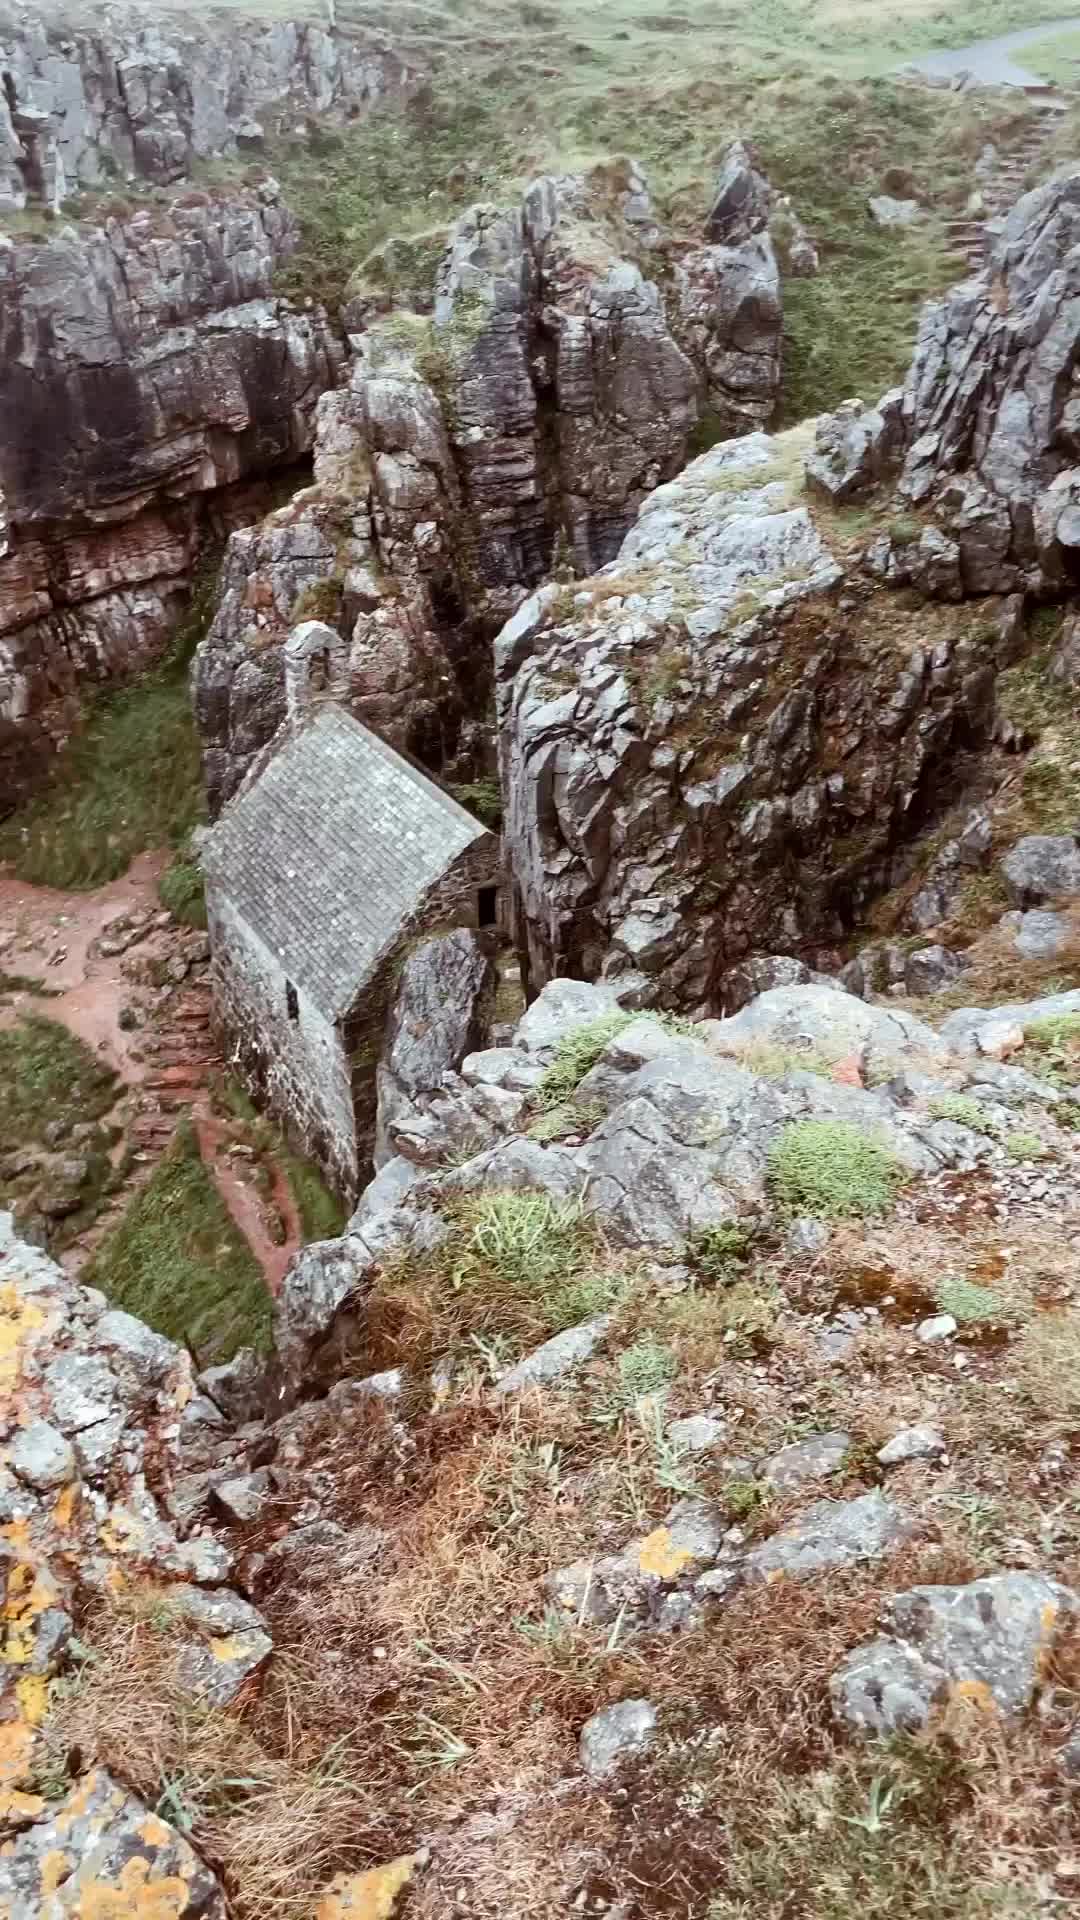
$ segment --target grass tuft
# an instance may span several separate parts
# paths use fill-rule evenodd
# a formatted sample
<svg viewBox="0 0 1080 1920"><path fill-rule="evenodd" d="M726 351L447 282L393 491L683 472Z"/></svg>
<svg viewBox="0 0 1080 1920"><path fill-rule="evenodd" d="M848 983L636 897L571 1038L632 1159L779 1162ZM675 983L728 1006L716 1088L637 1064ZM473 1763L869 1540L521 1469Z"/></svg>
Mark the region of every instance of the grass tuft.
<svg viewBox="0 0 1080 1920"><path fill-rule="evenodd" d="M806 1214L827 1219L880 1217L889 1211L905 1172L886 1146L846 1122L807 1119L788 1126L770 1149L768 1157L768 1181L775 1202L784 1214Z"/></svg>

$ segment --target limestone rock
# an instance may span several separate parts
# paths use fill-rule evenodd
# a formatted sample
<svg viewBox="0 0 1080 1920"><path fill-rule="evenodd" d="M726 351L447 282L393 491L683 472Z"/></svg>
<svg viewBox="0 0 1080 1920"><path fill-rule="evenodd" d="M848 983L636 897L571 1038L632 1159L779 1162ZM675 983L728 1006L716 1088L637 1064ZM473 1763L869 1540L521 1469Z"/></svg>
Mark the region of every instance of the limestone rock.
<svg viewBox="0 0 1080 1920"><path fill-rule="evenodd" d="M620 991L624 1004L715 1009L730 968L752 953L837 939L853 906L883 880L892 850L959 732L989 733L993 668L973 628L923 651L885 657L875 640L872 596L838 617L829 596L842 573L798 488L807 432L754 434L714 448L649 497L615 561L570 595L546 587L522 606L495 643L506 838L533 990L560 973L600 979Z"/></svg>
<svg viewBox="0 0 1080 1920"><path fill-rule="evenodd" d="M813 447L805 459L806 483L836 505L857 499L881 483L898 463L903 448L902 395L897 389L884 396L876 407L868 408L858 399L847 401L831 415L823 415L816 421Z"/></svg>
<svg viewBox="0 0 1080 1920"><path fill-rule="evenodd" d="M500 1395L514 1394L533 1386L544 1386L558 1380L590 1357L603 1337L610 1323L610 1316L602 1315L557 1334L501 1374L496 1388Z"/></svg>
<svg viewBox="0 0 1080 1920"><path fill-rule="evenodd" d="M436 1093L445 1074L457 1068L465 1055L481 1045L484 1035L484 1006L493 989L492 959L477 935L464 928L423 941L409 953L401 972L377 1074L378 1101L374 1163L377 1171L400 1150L399 1134L408 1134L425 1115L426 1097Z"/></svg>
<svg viewBox="0 0 1080 1920"><path fill-rule="evenodd" d="M921 1587L895 1596L885 1607L883 1621L888 1636L855 1650L833 1678L831 1688L835 1710L856 1729L884 1734L917 1728L925 1722L935 1701L952 1694L997 1707L1006 1716L1016 1715L1031 1703L1056 1640L1080 1612L1080 1595L1039 1573L1013 1572L980 1579L962 1587Z"/></svg>
<svg viewBox="0 0 1080 1920"><path fill-rule="evenodd" d="M939 1459L946 1453L946 1442L938 1429L928 1425L917 1425L901 1430L877 1452L876 1459L885 1467L903 1464L913 1460Z"/></svg>
<svg viewBox="0 0 1080 1920"><path fill-rule="evenodd" d="M627 1759L645 1752L655 1741L658 1722L656 1710L647 1699L629 1699L594 1713L582 1728L579 1746L582 1767L591 1782L602 1784L615 1776Z"/></svg>
<svg viewBox="0 0 1080 1920"><path fill-rule="evenodd" d="M0 766L19 776L50 750L52 728L64 732L83 682L143 668L160 652L176 620L211 514L221 525L250 519L261 510L260 476L294 461L312 445L316 400L335 378L339 349L320 309L300 313L273 292L274 273L296 243L296 225L272 181L223 196L181 194L165 210L134 212L85 229L63 226L43 245L18 236L0 254L0 319L10 346L0 370L0 495L5 500L6 538L0 558L0 722L8 722Z"/></svg>
<svg viewBox="0 0 1080 1920"><path fill-rule="evenodd" d="M909 227L925 217L918 202L910 199L899 199L886 194L869 197L867 204L872 219L878 227L889 229Z"/></svg>
<svg viewBox="0 0 1080 1920"><path fill-rule="evenodd" d="M72 1920L91 1912L167 1912L171 1920L227 1920L224 1891L187 1840L100 1767L78 1782L61 1801L49 1803L48 1812L6 1842L0 1859L0 1901L9 1920Z"/></svg>
<svg viewBox="0 0 1080 1920"><path fill-rule="evenodd" d="M824 1479L841 1470L851 1448L851 1437L846 1433L838 1431L813 1436L809 1439L789 1445L770 1458L763 1469L763 1479L776 1492L787 1493L810 1481Z"/></svg>
<svg viewBox="0 0 1080 1920"><path fill-rule="evenodd" d="M900 488L911 502L932 507L941 529L958 548L960 578L967 593L1010 592L1022 584L1061 586L1070 578L1076 532L1077 444L1069 371L1080 288L1080 253L1077 248L1080 171L1066 171L1016 201L992 247L984 270L926 309L903 401L908 448Z"/></svg>
<svg viewBox="0 0 1080 1920"><path fill-rule="evenodd" d="M845 1502L819 1501L796 1517L789 1525L746 1553L745 1576L752 1584L781 1578L801 1578L880 1557L912 1535L913 1525L902 1509L877 1490Z"/></svg>
<svg viewBox="0 0 1080 1920"><path fill-rule="evenodd" d="M1036 907L1054 899L1074 897L1080 893L1080 846L1073 834L1059 835L1032 835L1019 840L999 864L1010 903L1019 908Z"/></svg>
<svg viewBox="0 0 1080 1920"><path fill-rule="evenodd" d="M1027 1028L1047 1019L1080 1014L1080 989L1071 989L1023 1003L1010 1003L989 1009L961 1008L950 1014L941 1024L941 1039L958 1052L987 1051L993 1044L993 1036L1004 1033L1016 1036L1005 1050L1010 1051L1021 1045Z"/></svg>

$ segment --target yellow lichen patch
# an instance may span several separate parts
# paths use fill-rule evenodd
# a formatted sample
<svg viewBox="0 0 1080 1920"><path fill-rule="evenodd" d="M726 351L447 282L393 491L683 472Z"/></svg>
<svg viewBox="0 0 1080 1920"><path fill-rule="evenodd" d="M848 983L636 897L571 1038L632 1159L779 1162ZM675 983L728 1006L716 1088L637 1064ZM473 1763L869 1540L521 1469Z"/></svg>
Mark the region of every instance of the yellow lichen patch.
<svg viewBox="0 0 1080 1920"><path fill-rule="evenodd" d="M106 1551L119 1554L133 1551L140 1544L146 1544L146 1528L137 1516L117 1504L99 1529L99 1538Z"/></svg>
<svg viewBox="0 0 1080 1920"><path fill-rule="evenodd" d="M643 1540L638 1550L639 1568L644 1573L654 1575L663 1580L675 1579L686 1570L693 1560L693 1554L687 1549L676 1546L672 1540L670 1529L665 1526L659 1526Z"/></svg>
<svg viewBox="0 0 1080 1920"><path fill-rule="evenodd" d="M73 1920L182 1920L188 1910L191 1888L188 1880L175 1873L151 1879L152 1863L141 1857L135 1857L126 1862L116 1882L112 1886L97 1882L79 1888L68 1909Z"/></svg>
<svg viewBox="0 0 1080 1920"><path fill-rule="evenodd" d="M41 1613L58 1603L57 1588L46 1570L37 1568L30 1560L23 1560L10 1569L7 1578L7 1589L3 1608L0 1612L0 1658L9 1665L26 1665L32 1657L34 1645L34 1622Z"/></svg>
<svg viewBox="0 0 1080 1920"><path fill-rule="evenodd" d="M155 1815L149 1815L146 1820L142 1822L138 1830L140 1838L150 1845L161 1847L168 1844L172 1837L170 1828Z"/></svg>
<svg viewBox="0 0 1080 1920"><path fill-rule="evenodd" d="M21 1351L30 1344L31 1337L45 1325L46 1315L43 1309L32 1301L23 1298L13 1283L0 1286L0 1387L14 1386L20 1372Z"/></svg>
<svg viewBox="0 0 1080 1920"><path fill-rule="evenodd" d="M44 1719L48 1708L48 1682L44 1675L26 1674L21 1676L16 1684L15 1692L22 1717L30 1727L40 1726Z"/></svg>
<svg viewBox="0 0 1080 1920"><path fill-rule="evenodd" d="M55 1824L58 1830L64 1831L87 1811L100 1782L100 1775L97 1769L92 1769L79 1780L61 1809L55 1817Z"/></svg>
<svg viewBox="0 0 1080 1920"><path fill-rule="evenodd" d="M77 1495L76 1482L71 1482L62 1489L53 1507L52 1519L56 1527L62 1531L67 1531L72 1523Z"/></svg>
<svg viewBox="0 0 1080 1920"><path fill-rule="evenodd" d="M337 1876L320 1899L314 1920L390 1920L397 1898L411 1879L416 1863L415 1855L401 1856L381 1866L358 1874Z"/></svg>
<svg viewBox="0 0 1080 1920"><path fill-rule="evenodd" d="M961 1702L972 1706L989 1717L997 1714L997 1704L989 1687L985 1682L973 1679L965 1679L955 1683L949 1688L949 1702Z"/></svg>
<svg viewBox="0 0 1080 1920"><path fill-rule="evenodd" d="M39 1795L13 1789L0 1788L0 1823L17 1823L35 1820L43 1811L45 1806L45 1800Z"/></svg>
<svg viewBox="0 0 1080 1920"><path fill-rule="evenodd" d="M229 1636L221 1636L209 1639L209 1648L214 1658L224 1664L247 1658L251 1651L250 1638L243 1633Z"/></svg>
<svg viewBox="0 0 1080 1920"><path fill-rule="evenodd" d="M41 1894L51 1894L69 1877L72 1870L72 1861L62 1848L52 1848L44 1857L41 1864L40 1881Z"/></svg>
<svg viewBox="0 0 1080 1920"><path fill-rule="evenodd" d="M15 1789L30 1779L34 1742L33 1728L23 1719L0 1722L0 1787Z"/></svg>

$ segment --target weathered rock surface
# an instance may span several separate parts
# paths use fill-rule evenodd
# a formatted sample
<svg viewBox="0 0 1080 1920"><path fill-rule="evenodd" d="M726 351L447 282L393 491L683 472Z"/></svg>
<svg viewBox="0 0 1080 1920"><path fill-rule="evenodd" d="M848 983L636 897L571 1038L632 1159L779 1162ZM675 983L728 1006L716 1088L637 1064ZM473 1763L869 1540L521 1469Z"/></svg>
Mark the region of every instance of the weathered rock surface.
<svg viewBox="0 0 1080 1920"><path fill-rule="evenodd" d="M186 1351L66 1277L49 1258L15 1238L9 1214L0 1214L0 1507L4 1634L0 1639L0 1719L4 1726L0 1816L31 1824L29 1835L0 1857L0 1892L5 1873L14 1874L15 1912L29 1916L47 1910L35 1903L44 1837L63 1851L70 1845L80 1872L69 1880L58 1913L77 1912L76 1896L85 1885L110 1885L129 1853L134 1820L146 1813L103 1774L81 1784L68 1809L46 1808L35 1788L35 1754L50 1679L63 1669L76 1606L139 1581L164 1582L168 1605L177 1608L176 1684L197 1699L229 1700L267 1658L272 1644L259 1613L222 1585L232 1573L232 1555L224 1544L199 1530L185 1533L172 1516L171 1497L192 1432L185 1413L196 1404L192 1364ZM143 1834L147 1876L173 1875L176 1914L217 1914L215 1884L172 1830L159 1822Z"/></svg>
<svg viewBox="0 0 1080 1920"><path fill-rule="evenodd" d="M400 58L380 47L312 23L205 16L192 31L181 17L110 8L107 22L79 27L32 17L0 27L0 59L5 75L5 96L0 105L0 215L38 202L55 210L76 188L100 186L119 179L164 183L187 177L194 161L258 149L264 136L303 113L344 120L400 90L410 77Z"/></svg>
<svg viewBox="0 0 1080 1920"><path fill-rule="evenodd" d="M421 310L397 310L377 285L356 292L345 310L355 355L347 383L319 408L314 491L233 542L225 562L219 611L195 667L195 698L212 808L231 793L284 712L283 648L299 595L316 596L348 645L340 694L360 717L440 770L467 748L462 717L479 709L487 687L487 641L499 623L557 565L586 572L611 559L646 495L678 471L704 409L725 434L768 420L778 392L781 315L778 268L767 233L683 253L665 292L652 264L660 237L642 174L624 160L583 175L545 176L532 183L518 207L478 204L459 217L430 263L431 291Z"/></svg>
<svg viewBox="0 0 1080 1920"><path fill-rule="evenodd" d="M464 928L423 941L409 954L402 969L376 1077L378 1101L374 1163L377 1170L403 1149L403 1140L408 1138L411 1159L422 1160L425 1134L438 1126L427 1110L445 1075L459 1067L465 1055L477 1049L483 1042L485 1002L493 990L493 960L477 935Z"/></svg>
<svg viewBox="0 0 1080 1920"><path fill-rule="evenodd" d="M908 500L931 515L955 552L956 583L965 593L1008 592L1023 586L1066 588L1076 575L1080 538L1080 445L1071 376L1080 292L1080 174L1074 169L1021 197L1006 218L983 271L926 309L903 401L907 454L900 485Z"/></svg>
<svg viewBox="0 0 1080 1920"><path fill-rule="evenodd" d="M466 1057L460 1076L444 1071L438 1099L428 1101L442 1128L442 1164L432 1164L432 1134L414 1141L404 1132L395 1155L363 1197L343 1237L303 1249L289 1270L277 1305L278 1343L290 1379L333 1377L381 1260L400 1250L434 1248L447 1234L439 1209L460 1193L511 1191L547 1194L556 1207L578 1206L600 1223L609 1245L679 1251L693 1232L737 1218L758 1218L769 1206L768 1155L787 1126L807 1118L836 1120L876 1137L913 1174L972 1165L999 1149L981 1133L935 1115L926 1102L909 1098L906 1080L926 1080L927 1064L951 1078L929 1084L960 1087L986 1067L968 1054L954 1054L935 1032L897 1008L869 1005L835 988L812 985L771 989L729 1021L708 1021L674 1034L648 1013L620 1021L612 986L558 979L543 990L517 1025L511 1045ZM617 1016L597 1062L578 1084L562 1127L570 1140L545 1144L523 1132L539 1111L529 1103L562 1042ZM604 1324L594 1320L546 1344L499 1383L506 1392L551 1376L585 1356ZM762 1047L777 1063L776 1076L765 1080L739 1057ZM872 1089L828 1076L831 1063L858 1080L863 1073L887 1083ZM453 1146L481 1136L487 1143L463 1162Z"/></svg>
<svg viewBox="0 0 1080 1920"><path fill-rule="evenodd" d="M320 309L300 313L273 293L274 271L295 244L296 228L272 180L222 199L203 192L178 195L167 210L142 211L86 229L63 227L45 244L19 237L0 251L0 486L5 514L0 553L0 768L10 771L9 792L70 722L81 686L142 667L160 651L177 618L203 539L262 511L259 477L294 462L312 446L316 400L334 380L341 353Z"/></svg>
<svg viewBox="0 0 1080 1920"><path fill-rule="evenodd" d="M1074 834L1061 835L1030 835L1019 840L999 864L1010 903L1019 908L1037 907L1051 900L1072 898L1080 894L1080 847Z"/></svg>
<svg viewBox="0 0 1080 1920"><path fill-rule="evenodd" d="M593 1714L583 1727L580 1738L580 1755L582 1768L593 1783L603 1783L614 1777L627 1759L646 1750L655 1741L658 1715L647 1699L628 1699Z"/></svg>
<svg viewBox="0 0 1080 1920"><path fill-rule="evenodd" d="M800 488L806 429L772 438L759 433L716 447L650 496L615 562L575 590L543 588L510 619L495 647L508 842L532 987L566 971L611 982L629 1002L710 1009L723 1005L723 977L745 955L835 940L875 889L956 742L984 737L991 722L995 654L973 609L914 625L900 644L880 645L881 602L865 584L837 603L842 571Z"/></svg>
<svg viewBox="0 0 1080 1920"><path fill-rule="evenodd" d="M964 1587L920 1587L895 1596L883 1611L886 1636L854 1651L831 1680L833 1704L842 1718L859 1730L886 1734L921 1726L935 1703L953 1694L995 1707L1010 1717L1030 1705L1057 1639L1080 1612L1080 1595L1039 1573L1014 1572L979 1579Z"/></svg>

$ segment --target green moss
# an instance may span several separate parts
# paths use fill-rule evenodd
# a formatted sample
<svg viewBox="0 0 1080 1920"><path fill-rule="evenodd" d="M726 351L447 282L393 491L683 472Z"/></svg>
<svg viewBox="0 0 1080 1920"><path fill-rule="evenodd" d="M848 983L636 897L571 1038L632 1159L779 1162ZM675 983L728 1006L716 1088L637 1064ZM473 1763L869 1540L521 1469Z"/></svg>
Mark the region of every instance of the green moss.
<svg viewBox="0 0 1080 1920"><path fill-rule="evenodd" d="M271 1303L254 1255L229 1214L213 1180L201 1161L193 1129L185 1122L148 1183L133 1198L118 1226L106 1239L83 1274L86 1283L100 1288L113 1303L137 1316L173 1340L190 1343L201 1366L226 1360L242 1345L266 1351L270 1341Z"/></svg>
<svg viewBox="0 0 1080 1920"><path fill-rule="evenodd" d="M683 1018L658 1012L632 1013L616 1010L566 1035L558 1044L553 1062L547 1069L537 1089L536 1100L545 1109L563 1105L571 1099L579 1084L597 1063L612 1040L635 1021L643 1018L653 1020L674 1036L693 1034L693 1024Z"/></svg>
<svg viewBox="0 0 1080 1920"><path fill-rule="evenodd" d="M1018 1161L1039 1160L1048 1157L1049 1149L1035 1132L1020 1129L1008 1134L1004 1141L1004 1148L1010 1158Z"/></svg>
<svg viewBox="0 0 1080 1920"><path fill-rule="evenodd" d="M807 1119L788 1126L768 1152L768 1181L776 1205L787 1214L803 1213L827 1219L879 1217L889 1212L905 1171L885 1145L854 1126L840 1121Z"/></svg>
<svg viewBox="0 0 1080 1920"><path fill-rule="evenodd" d="M501 788L497 779L493 776L450 785L449 791L459 804L492 830L498 830L502 825L503 808Z"/></svg>
<svg viewBox="0 0 1080 1920"><path fill-rule="evenodd" d="M1007 1324L1023 1317L1023 1304L1017 1296L984 1286L955 1275L946 1275L937 1284L934 1290L936 1303L942 1312L950 1314L961 1325Z"/></svg>

